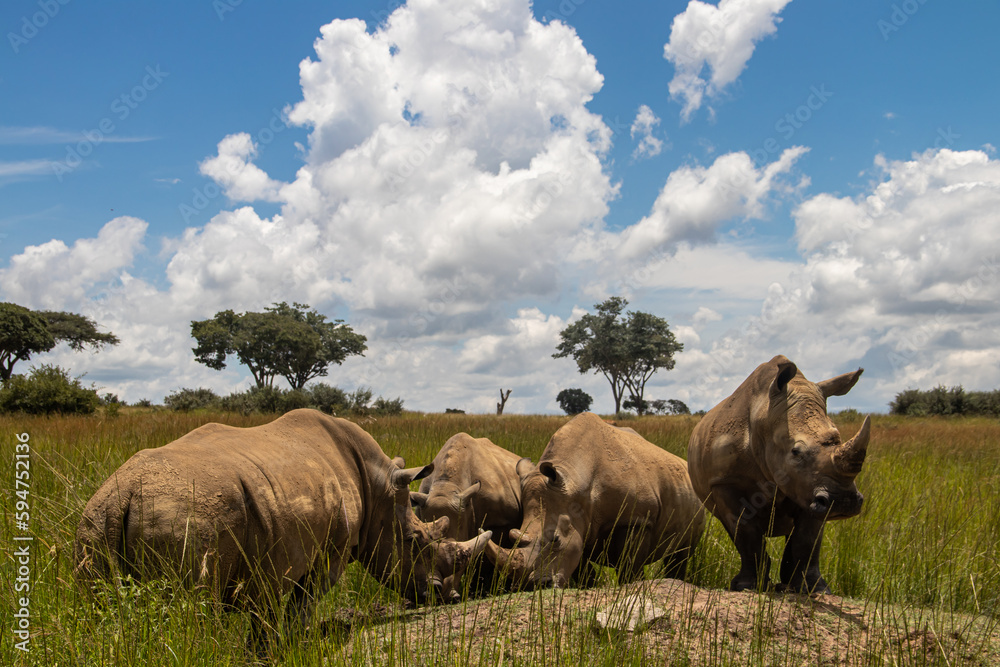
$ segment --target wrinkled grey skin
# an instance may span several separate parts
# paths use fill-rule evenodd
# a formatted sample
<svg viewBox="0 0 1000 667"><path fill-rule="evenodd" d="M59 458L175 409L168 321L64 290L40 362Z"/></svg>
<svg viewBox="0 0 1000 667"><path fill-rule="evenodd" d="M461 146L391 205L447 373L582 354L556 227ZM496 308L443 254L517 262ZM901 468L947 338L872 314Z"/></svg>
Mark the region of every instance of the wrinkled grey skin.
<svg viewBox="0 0 1000 667"><path fill-rule="evenodd" d="M404 469L402 459L390 460L371 436L355 424L311 410L295 410L266 425L247 429L209 423L162 447L140 451L129 459L103 484L87 504L77 530L75 548L76 578L86 589L94 578L125 574L144 579L174 574L181 580L209 587L217 601L252 611L250 642L259 647L267 627L278 627L273 614L283 593L293 593L286 611L291 620L304 621L313 602L337 581L350 560L360 560L377 579L414 601L423 601L434 591L438 598L450 599L466 563L485 546L488 536L465 543L442 539L448 528L448 519L423 524L409 506L409 483L432 472L432 466Z"/></svg>
<svg viewBox="0 0 1000 667"><path fill-rule="evenodd" d="M791 590L814 593L831 592L819 569L819 557L825 521L857 516L864 501L854 482L862 468L869 440L870 421L867 417L857 435L845 444L826 412L826 398L846 394L859 379L862 369L817 383L810 382L785 356L778 356L757 368L731 396L707 413L695 428L689 441L688 464L693 487L710 511L722 522L741 556L741 569L731 583L733 591L767 586L770 563L765 548L765 537L780 536L787 537L780 569L781 585Z"/></svg>
<svg viewBox="0 0 1000 667"><path fill-rule="evenodd" d="M642 576L642 566L662 559L667 563L669 576L683 576L688 559L702 533L705 519L701 502L692 489L684 461L631 432L611 426L592 413L582 413L555 432L536 467L527 458L518 463L523 511L522 527L510 535L520 542L515 549L505 549L491 543L486 546L486 557L511 576L515 584L530 587L563 586L569 582L587 560L617 568L619 581L627 582Z"/></svg>

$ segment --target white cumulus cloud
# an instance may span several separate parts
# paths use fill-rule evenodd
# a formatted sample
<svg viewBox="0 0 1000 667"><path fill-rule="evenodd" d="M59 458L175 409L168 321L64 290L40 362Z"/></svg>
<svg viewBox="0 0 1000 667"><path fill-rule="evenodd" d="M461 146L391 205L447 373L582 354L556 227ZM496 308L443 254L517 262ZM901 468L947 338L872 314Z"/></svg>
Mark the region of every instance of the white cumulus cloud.
<svg viewBox="0 0 1000 667"><path fill-rule="evenodd" d="M663 141L653 135L653 130L660 122L660 118L656 116L650 107L642 104L630 129L630 137L635 140L638 135L639 141L632 154L633 158L645 158L654 157L663 151Z"/></svg>
<svg viewBox="0 0 1000 667"><path fill-rule="evenodd" d="M683 103L682 118L686 123L707 98L715 97L740 77L760 40L775 33L781 19L778 15L791 0L721 0L716 6L697 0L691 0L685 10L674 18L668 43L664 46L664 57L674 65L675 73L669 85L670 95Z"/></svg>

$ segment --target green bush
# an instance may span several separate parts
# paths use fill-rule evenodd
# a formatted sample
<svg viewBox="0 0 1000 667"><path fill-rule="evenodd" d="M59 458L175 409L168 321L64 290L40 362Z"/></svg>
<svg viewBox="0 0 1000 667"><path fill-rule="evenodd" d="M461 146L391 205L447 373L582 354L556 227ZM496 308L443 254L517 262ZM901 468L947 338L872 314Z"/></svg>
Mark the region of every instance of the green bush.
<svg viewBox="0 0 1000 667"><path fill-rule="evenodd" d="M354 392L349 395L349 411L358 415L367 415L371 410L370 403L374 395L372 390L368 387L360 386Z"/></svg>
<svg viewBox="0 0 1000 667"><path fill-rule="evenodd" d="M340 388L328 385L324 383L317 383L307 390L312 406L328 414L336 415L346 413L350 405L350 400L346 392Z"/></svg>
<svg viewBox="0 0 1000 667"><path fill-rule="evenodd" d="M949 388L939 385L933 389L924 391L913 389L907 389L897 394L895 399L890 404L890 413L909 416L944 415L967 415L1000 416L1000 390L985 392L967 392L961 385Z"/></svg>
<svg viewBox="0 0 1000 667"><path fill-rule="evenodd" d="M255 414L282 414L299 408L314 408L333 415L397 415L403 412L403 398L389 399L378 397L372 405L373 392L370 388L360 387L350 394L339 388L320 383L313 387L305 389L285 390L273 387L253 387L241 392L235 392L221 399L209 389L183 389L165 398L165 403L168 408L179 411L189 411L199 409L214 409L246 415Z"/></svg>
<svg viewBox="0 0 1000 667"><path fill-rule="evenodd" d="M395 399L386 399L382 397L378 397L373 405L373 409L376 414L384 416L394 416L402 414L403 410L403 399L398 397Z"/></svg>
<svg viewBox="0 0 1000 667"><path fill-rule="evenodd" d="M561 408L569 415L575 415L589 410L593 400L591 396L579 388L572 388L560 391L556 398Z"/></svg>
<svg viewBox="0 0 1000 667"><path fill-rule="evenodd" d="M28 375L15 375L5 382L0 390L0 412L21 412L31 414L47 414L51 413L74 414L90 414L96 411L101 402L96 390L83 387L78 378L70 378L67 371L55 365L42 365L32 369Z"/></svg>
<svg viewBox="0 0 1000 667"><path fill-rule="evenodd" d="M186 412L198 409L214 409L220 407L221 399L212 390L205 388L193 389L184 388L167 396L164 400L164 404L170 409L177 411Z"/></svg>

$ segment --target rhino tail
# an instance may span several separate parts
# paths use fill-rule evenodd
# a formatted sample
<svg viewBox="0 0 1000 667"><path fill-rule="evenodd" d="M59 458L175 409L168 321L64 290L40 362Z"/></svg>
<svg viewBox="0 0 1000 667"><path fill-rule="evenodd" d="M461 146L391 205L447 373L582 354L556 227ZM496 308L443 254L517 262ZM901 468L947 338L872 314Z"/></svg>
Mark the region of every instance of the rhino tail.
<svg viewBox="0 0 1000 667"><path fill-rule="evenodd" d="M116 575L129 573L128 546L128 532L132 511L132 494L115 489L113 498L107 498L106 502L86 508L78 528L75 543L75 558L74 577L80 586L89 589L99 580L109 580Z"/></svg>

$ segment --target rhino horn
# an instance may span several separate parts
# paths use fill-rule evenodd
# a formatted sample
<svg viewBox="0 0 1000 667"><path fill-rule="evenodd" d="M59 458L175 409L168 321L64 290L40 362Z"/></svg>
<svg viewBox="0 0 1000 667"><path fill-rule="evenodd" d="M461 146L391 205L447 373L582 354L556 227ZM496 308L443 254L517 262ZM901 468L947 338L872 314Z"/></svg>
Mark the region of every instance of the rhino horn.
<svg viewBox="0 0 1000 667"><path fill-rule="evenodd" d="M498 568L506 568L510 561L510 552L507 550L500 547L491 541L484 545L485 554L488 560Z"/></svg>
<svg viewBox="0 0 1000 667"><path fill-rule="evenodd" d="M492 544L491 540L493 531L487 530L479 533L478 537L459 543L459 547L461 551L467 554L470 558L482 553L486 549L488 544Z"/></svg>
<svg viewBox="0 0 1000 667"><path fill-rule="evenodd" d="M865 420L856 435L849 441L841 445L835 459L839 471L845 474L856 475L861 471L866 455L870 434L870 417L866 416Z"/></svg>
<svg viewBox="0 0 1000 667"><path fill-rule="evenodd" d="M527 534L516 528L514 528L509 530L509 537L521 546L526 546L532 543L533 538Z"/></svg>
<svg viewBox="0 0 1000 667"><path fill-rule="evenodd" d="M491 540L486 542L485 547L485 554L487 558L494 566L503 571L509 576L519 577L524 569L525 559L524 549L519 548L507 549L501 547Z"/></svg>

